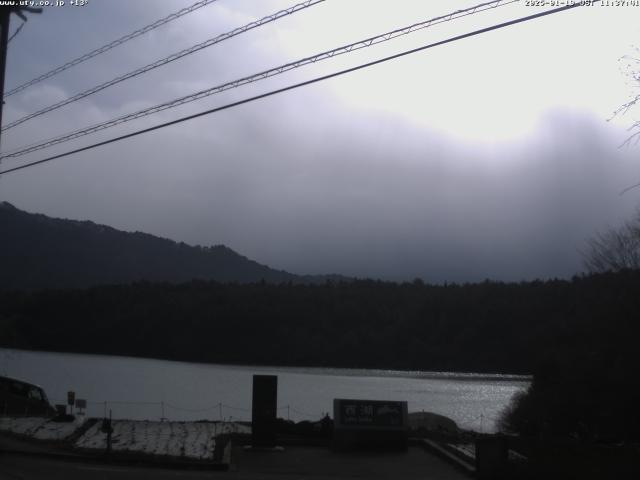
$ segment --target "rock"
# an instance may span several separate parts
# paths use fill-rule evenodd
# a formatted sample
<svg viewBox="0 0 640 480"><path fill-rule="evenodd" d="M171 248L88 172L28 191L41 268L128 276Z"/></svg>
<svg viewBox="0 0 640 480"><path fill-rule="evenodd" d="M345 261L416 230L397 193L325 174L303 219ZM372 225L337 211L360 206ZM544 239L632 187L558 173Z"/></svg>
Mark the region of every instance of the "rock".
<svg viewBox="0 0 640 480"><path fill-rule="evenodd" d="M445 416L431 412L426 412L415 412L409 413L409 425L411 429L423 429L432 432L437 432L451 434L455 434L459 433L459 429L455 421Z"/></svg>

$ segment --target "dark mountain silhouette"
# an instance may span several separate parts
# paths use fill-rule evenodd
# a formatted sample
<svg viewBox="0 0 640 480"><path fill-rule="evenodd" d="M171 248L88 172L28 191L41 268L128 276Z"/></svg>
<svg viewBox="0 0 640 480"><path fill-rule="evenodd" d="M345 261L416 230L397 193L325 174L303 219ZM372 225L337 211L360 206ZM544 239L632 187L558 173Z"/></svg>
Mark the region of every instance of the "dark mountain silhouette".
<svg viewBox="0 0 640 480"><path fill-rule="evenodd" d="M210 247L192 246L140 232L126 232L92 222L51 218L41 214L33 214L18 209L7 202L0 202L0 289L82 288L90 286L109 284L126 284L136 281L146 281L177 283L197 279L244 283L264 281L270 283L290 282L295 283L323 283L329 280L345 280L339 276L300 276L279 270L275 270L251 260L222 245Z"/></svg>

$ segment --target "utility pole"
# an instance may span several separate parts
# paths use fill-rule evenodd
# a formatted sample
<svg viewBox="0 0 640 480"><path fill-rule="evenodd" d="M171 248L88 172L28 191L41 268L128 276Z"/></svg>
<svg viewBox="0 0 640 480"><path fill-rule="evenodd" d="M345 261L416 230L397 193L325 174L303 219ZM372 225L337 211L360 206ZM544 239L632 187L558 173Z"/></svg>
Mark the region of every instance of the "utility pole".
<svg viewBox="0 0 640 480"><path fill-rule="evenodd" d="M11 13L16 13L25 23L27 19L23 12L36 13L41 13L43 9L21 6L13 6L9 7L5 6L0 8L0 25L1 29L0 40L0 129L2 125L2 115L4 103L4 88L7 50L9 38L8 35L9 34L10 18ZM0 132L0 147L1 145L1 130Z"/></svg>
<svg viewBox="0 0 640 480"><path fill-rule="evenodd" d="M2 125L2 115L4 103L4 92L5 72L7 51L8 39L8 33L10 21L11 8L4 7L0 11L1 19L0 17L1 29L2 29L0 39L0 129ZM0 132L0 147L1 145L1 130Z"/></svg>

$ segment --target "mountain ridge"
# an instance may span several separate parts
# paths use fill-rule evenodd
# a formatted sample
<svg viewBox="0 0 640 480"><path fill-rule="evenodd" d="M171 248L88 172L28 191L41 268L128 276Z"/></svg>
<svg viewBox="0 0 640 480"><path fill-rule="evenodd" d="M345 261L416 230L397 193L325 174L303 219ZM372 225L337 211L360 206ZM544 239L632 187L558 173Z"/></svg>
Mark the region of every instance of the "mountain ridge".
<svg viewBox="0 0 640 480"><path fill-rule="evenodd" d="M193 246L140 231L128 232L87 220L73 220L49 217L43 214L26 212L5 201L0 201L0 261L3 267L0 271L0 289L80 288L112 284L127 284L138 281L180 283L196 279L217 281L227 283L251 283L263 281L270 283L323 283L327 281L342 281L348 279L339 275L297 275L258 263L224 245L204 246Z"/></svg>

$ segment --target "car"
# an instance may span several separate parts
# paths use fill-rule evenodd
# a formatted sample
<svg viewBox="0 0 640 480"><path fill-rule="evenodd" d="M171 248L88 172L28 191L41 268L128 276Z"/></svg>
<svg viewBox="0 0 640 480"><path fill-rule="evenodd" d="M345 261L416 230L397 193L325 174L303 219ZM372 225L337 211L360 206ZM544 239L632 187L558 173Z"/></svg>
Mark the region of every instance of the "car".
<svg viewBox="0 0 640 480"><path fill-rule="evenodd" d="M36 385L23 381L4 376L0 376L0 415L42 416L52 416L56 414L55 410L51 405L43 389Z"/></svg>

